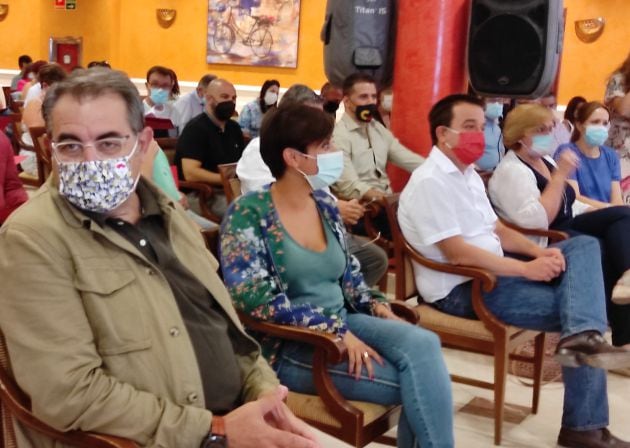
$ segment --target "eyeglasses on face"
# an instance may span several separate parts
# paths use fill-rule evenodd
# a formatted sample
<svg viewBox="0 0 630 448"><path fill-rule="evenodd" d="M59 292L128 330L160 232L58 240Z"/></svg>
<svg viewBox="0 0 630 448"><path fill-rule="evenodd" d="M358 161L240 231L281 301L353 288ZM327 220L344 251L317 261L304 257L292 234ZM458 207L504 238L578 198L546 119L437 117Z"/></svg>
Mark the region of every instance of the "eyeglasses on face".
<svg viewBox="0 0 630 448"><path fill-rule="evenodd" d="M101 160L116 158L124 155L126 141L132 136L126 135L127 136L102 138L90 143L84 143L80 141L69 139L50 143L60 161L79 161L84 159L84 155L86 148L90 147L94 148L98 159Z"/></svg>

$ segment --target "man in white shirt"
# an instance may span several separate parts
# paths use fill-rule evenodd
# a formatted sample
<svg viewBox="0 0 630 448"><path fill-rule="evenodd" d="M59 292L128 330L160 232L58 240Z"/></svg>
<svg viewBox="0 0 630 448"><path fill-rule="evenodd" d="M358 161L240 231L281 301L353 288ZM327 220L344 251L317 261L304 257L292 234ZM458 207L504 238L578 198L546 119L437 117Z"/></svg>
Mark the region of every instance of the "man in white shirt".
<svg viewBox="0 0 630 448"><path fill-rule="evenodd" d="M189 121L194 117L202 113L205 106L205 93L207 86L218 76L211 74L205 74L199 81L196 89L178 98L174 103L174 107L177 112L177 122L175 124L181 131Z"/></svg>
<svg viewBox="0 0 630 448"><path fill-rule="evenodd" d="M275 180L270 170L263 160L260 153L260 138L256 137L249 142L237 164L236 172L241 184L242 194L261 188ZM351 254L357 258L361 266L361 271L368 286L376 284L386 271L388 266L388 258L384 250L367 240L348 233L348 248ZM321 109L323 101L314 91L305 85L295 84L285 92L279 105L281 108L296 104L304 104ZM350 201L338 200L337 204L344 223L349 226L354 225L360 220L365 212L365 208L355 199Z"/></svg>
<svg viewBox="0 0 630 448"><path fill-rule="evenodd" d="M605 369L630 365L630 352L609 345L602 336L607 328L603 281L599 263L591 263L600 256L598 241L585 235L571 238L550 248L542 248L498 221L485 194L483 182L472 166L483 153L484 145L483 131L485 119L482 100L466 95L451 95L435 104L429 115L431 133L434 146L425 163L415 171L401 195L398 216L403 233L412 246L428 258L453 264L484 268L497 276L497 286L491 291L483 294L486 305L495 316L508 324L535 330L562 332L556 358L564 365L563 378L565 385L564 413L558 443L566 447L630 447L628 443L619 440L608 431L608 411ZM469 278L432 271L414 264L416 282L423 299L444 312L468 318L476 318L471 302L471 282ZM520 259L504 256L504 250L525 257Z"/></svg>

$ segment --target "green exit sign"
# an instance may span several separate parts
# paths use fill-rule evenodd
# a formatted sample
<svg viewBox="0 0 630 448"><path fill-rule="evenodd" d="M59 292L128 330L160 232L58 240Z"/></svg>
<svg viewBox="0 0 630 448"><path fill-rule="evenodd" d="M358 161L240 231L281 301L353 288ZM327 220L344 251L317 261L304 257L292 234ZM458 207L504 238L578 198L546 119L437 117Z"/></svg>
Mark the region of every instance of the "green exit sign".
<svg viewBox="0 0 630 448"><path fill-rule="evenodd" d="M77 6L77 0L66 0L66 10L76 10Z"/></svg>

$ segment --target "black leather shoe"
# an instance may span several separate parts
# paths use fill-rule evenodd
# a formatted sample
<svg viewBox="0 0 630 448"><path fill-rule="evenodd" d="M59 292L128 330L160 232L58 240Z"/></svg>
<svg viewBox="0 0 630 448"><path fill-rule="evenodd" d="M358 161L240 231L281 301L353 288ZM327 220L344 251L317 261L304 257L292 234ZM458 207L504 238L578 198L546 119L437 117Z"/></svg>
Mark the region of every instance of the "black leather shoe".
<svg viewBox="0 0 630 448"><path fill-rule="evenodd" d="M630 351L608 344L602 335L595 331L587 331L566 338L560 341L556 350L555 359L562 365L568 367L579 367L585 365L609 370L630 367Z"/></svg>
<svg viewBox="0 0 630 448"><path fill-rule="evenodd" d="M596 430L584 431L578 431L566 428L562 428L558 437L558 445L567 448L630 448L630 443L624 441L614 436L605 428Z"/></svg>

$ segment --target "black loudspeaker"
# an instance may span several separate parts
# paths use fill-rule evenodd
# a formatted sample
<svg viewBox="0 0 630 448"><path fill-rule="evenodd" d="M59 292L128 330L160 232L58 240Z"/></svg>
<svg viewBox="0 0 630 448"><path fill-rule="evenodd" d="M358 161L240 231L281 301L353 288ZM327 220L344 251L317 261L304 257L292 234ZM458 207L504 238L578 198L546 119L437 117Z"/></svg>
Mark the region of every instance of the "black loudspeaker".
<svg viewBox="0 0 630 448"><path fill-rule="evenodd" d="M471 6L468 39L468 69L471 86L479 95L513 97L539 97L548 92L555 79L562 48L563 34L563 7L562 0L471 0Z"/></svg>

